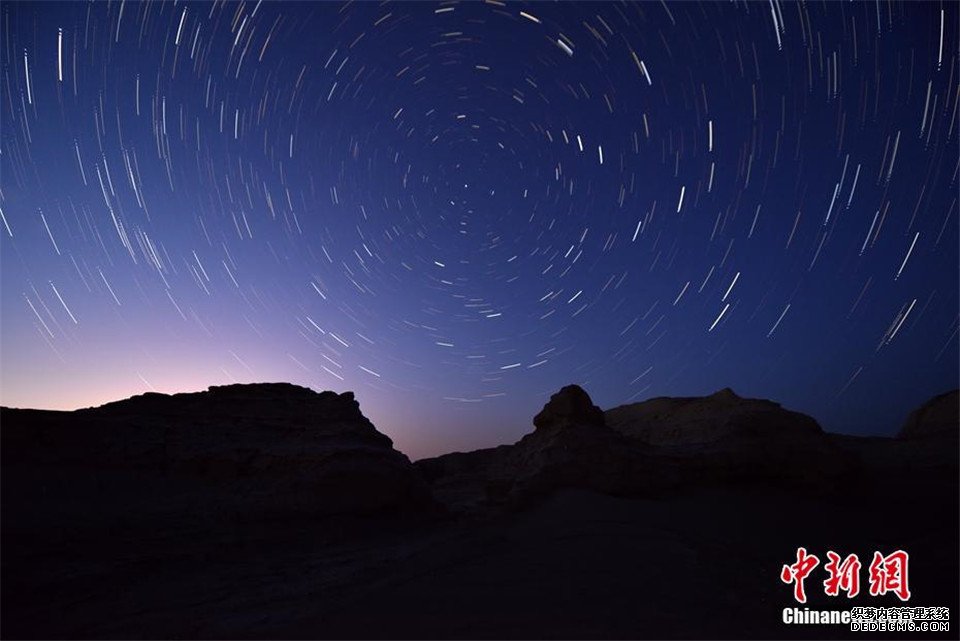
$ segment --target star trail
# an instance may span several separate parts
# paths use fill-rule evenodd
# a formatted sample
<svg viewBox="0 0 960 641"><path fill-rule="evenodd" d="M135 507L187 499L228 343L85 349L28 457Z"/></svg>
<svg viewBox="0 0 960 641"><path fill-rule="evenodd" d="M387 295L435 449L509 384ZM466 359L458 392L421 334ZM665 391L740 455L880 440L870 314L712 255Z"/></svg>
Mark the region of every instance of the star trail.
<svg viewBox="0 0 960 641"><path fill-rule="evenodd" d="M506 442L529 430L530 416L562 385L579 382L603 408L653 397L700 395L724 387L811 414L829 431L891 435L914 405L958 384L958 5L951 3L517 3L489 0L469 3L136 2L4 3L2 10L2 335L2 403L11 406L73 409L148 391L189 391L231 382L288 381L320 390L355 391L365 413L413 457Z"/></svg>

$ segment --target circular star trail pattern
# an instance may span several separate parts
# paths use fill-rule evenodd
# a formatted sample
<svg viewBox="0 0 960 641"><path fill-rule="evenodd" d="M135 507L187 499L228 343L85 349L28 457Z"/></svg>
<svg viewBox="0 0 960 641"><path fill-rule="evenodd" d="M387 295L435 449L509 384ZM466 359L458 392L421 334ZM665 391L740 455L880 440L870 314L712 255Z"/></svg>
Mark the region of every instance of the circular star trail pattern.
<svg viewBox="0 0 960 641"><path fill-rule="evenodd" d="M529 417L562 384L580 382L605 407L661 395L699 395L726 386L812 414L830 430L889 435L914 404L957 384L958 276L958 107L957 6L949 3L525 4L488 3L6 3L2 11L2 389L6 405L73 408L155 389L170 392L232 382L286 380L319 389L355 390L365 412L413 456L501 443L528 431Z"/></svg>

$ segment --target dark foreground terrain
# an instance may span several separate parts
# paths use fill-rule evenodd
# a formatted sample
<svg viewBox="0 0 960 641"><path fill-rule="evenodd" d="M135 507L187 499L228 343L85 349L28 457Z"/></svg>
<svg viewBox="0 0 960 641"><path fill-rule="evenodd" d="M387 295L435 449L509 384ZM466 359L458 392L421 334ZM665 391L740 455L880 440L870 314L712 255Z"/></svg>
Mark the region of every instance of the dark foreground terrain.
<svg viewBox="0 0 960 641"><path fill-rule="evenodd" d="M89 410L62 412L2 409L2 587L0 635L11 638L874 638L840 625L784 625L781 610L797 605L779 574L801 545L822 560L805 582L811 610L902 605L894 595L870 596L868 566L874 552L909 551L910 606L949 606L950 632L915 634L916 638L957 638L958 584L958 394L941 395L916 410L896 440L826 435L812 419L767 401L740 398L728 389L704 398L656 399L603 412L575 385L560 390L534 420L535 430L513 445L410 462L362 414L352 394L320 393L281 383L210 388L207 392L169 396L152 393ZM827 550L861 557L861 594L853 599L823 595Z"/></svg>

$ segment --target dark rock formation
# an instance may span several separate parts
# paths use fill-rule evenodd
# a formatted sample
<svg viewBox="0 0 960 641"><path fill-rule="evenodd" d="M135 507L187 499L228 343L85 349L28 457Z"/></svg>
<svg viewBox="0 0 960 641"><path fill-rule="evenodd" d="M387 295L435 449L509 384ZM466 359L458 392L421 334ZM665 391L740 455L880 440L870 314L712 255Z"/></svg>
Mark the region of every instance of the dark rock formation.
<svg viewBox="0 0 960 641"><path fill-rule="evenodd" d="M620 406L605 412L608 425L630 437L651 445L673 446L712 443L731 438L745 438L789 439L823 435L820 426L809 416L784 409L777 403L766 400L741 398L727 387L709 396L703 397L673 398L662 397L635 404Z"/></svg>
<svg viewBox="0 0 960 641"><path fill-rule="evenodd" d="M533 423L538 430L551 429L560 429L576 425L587 426L598 426L603 427L605 423L603 411L593 404L588 394L578 385L564 386L557 394L552 395L550 400L534 418Z"/></svg>
<svg viewBox="0 0 960 641"><path fill-rule="evenodd" d="M956 438L960 437L960 390L955 390L933 397L910 414L897 436L901 439Z"/></svg>
<svg viewBox="0 0 960 641"><path fill-rule="evenodd" d="M352 393L315 392L285 383L213 387L204 392L172 395L148 394L94 408L72 412L0 409L2 494L2 607L5 638L70 638L235 637L242 634L244 617L258 616L249 606L251 595L272 593L277 602L284 601L275 587L300 574L307 554L336 542L432 524L440 511L418 471L363 415ZM232 597L239 598L216 623L187 611L207 612ZM313 580L317 585L340 570L331 558ZM195 607L184 609L184 594L190 594ZM283 576L276 574L277 563L287 563Z"/></svg>
<svg viewBox="0 0 960 641"><path fill-rule="evenodd" d="M813 418L803 414L783 409L779 404L766 400L742 398L726 387L708 397L658 398L609 410L605 413L608 425L636 442L654 447L659 456L669 457L680 465L686 482L701 483L722 480L767 480L830 488L849 468L849 456L833 445Z"/></svg>
<svg viewBox="0 0 960 641"><path fill-rule="evenodd" d="M487 469L488 492L496 499L496 494L522 504L540 498L560 488L588 489L614 495L634 495L652 492L666 484L667 479L653 475L643 448L634 447L622 436L605 425L602 413L581 388L571 386L554 395L538 416L537 429L509 448L499 451L500 456L494 457Z"/></svg>
<svg viewBox="0 0 960 641"><path fill-rule="evenodd" d="M352 393L316 392L289 384L258 384L212 387L206 392L169 395L151 393L73 413L3 409L3 438L2 459L4 487L18 486L18 492L3 495L4 507L34 502L31 516L96 521L95 512L124 522L151 521L175 515L176 519L206 522L225 518L254 519L265 516L356 514L423 509L431 504L428 488L407 458L392 448L392 442L364 417Z"/></svg>
<svg viewBox="0 0 960 641"><path fill-rule="evenodd" d="M847 452L857 461L859 477L872 477L874 485L878 479L905 484L921 479L946 483L956 488L958 471L960 467L960 447L957 442L960 431L960 407L960 393L956 390L933 397L912 411L896 438L862 437L839 435L830 435L830 439Z"/></svg>
<svg viewBox="0 0 960 641"><path fill-rule="evenodd" d="M516 506L525 505L561 488L587 489L614 495L641 495L655 492L674 483L675 474L668 463L661 464L654 473L645 447L633 443L606 425L604 415L581 387L570 384L555 394L534 419L535 431L526 435L515 444L468 453L456 453L420 461L416 464L430 481L439 498L449 505L461 508L503 503Z"/></svg>
<svg viewBox="0 0 960 641"><path fill-rule="evenodd" d="M706 397L655 399L602 412L583 389L574 385L561 388L534 419L536 430L512 445L466 453L457 453L416 462L437 495L448 506L473 508L503 501L524 504L560 488L590 489L613 495L648 496L668 489L731 481L770 481L830 490L849 469L852 456L829 440L812 417L784 409L775 402L741 398L728 388Z"/></svg>

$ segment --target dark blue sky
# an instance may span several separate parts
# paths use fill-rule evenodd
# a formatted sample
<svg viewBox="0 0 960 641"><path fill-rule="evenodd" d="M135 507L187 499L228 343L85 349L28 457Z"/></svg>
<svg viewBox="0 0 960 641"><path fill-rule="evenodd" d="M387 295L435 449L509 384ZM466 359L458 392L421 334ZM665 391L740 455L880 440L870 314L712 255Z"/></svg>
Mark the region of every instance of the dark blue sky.
<svg viewBox="0 0 960 641"><path fill-rule="evenodd" d="M4 405L75 409L146 391L188 391L222 383L285 380L321 389L355 390L365 413L413 457L510 442L529 430L532 415L560 385L579 382L603 408L662 395L699 395L727 386L814 415L828 431L891 435L914 405L958 384L958 6L951 3L469 3L75 3L4 3L2 10L2 401Z"/></svg>

